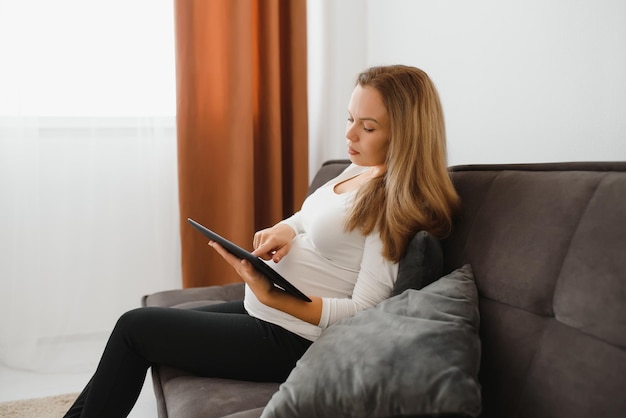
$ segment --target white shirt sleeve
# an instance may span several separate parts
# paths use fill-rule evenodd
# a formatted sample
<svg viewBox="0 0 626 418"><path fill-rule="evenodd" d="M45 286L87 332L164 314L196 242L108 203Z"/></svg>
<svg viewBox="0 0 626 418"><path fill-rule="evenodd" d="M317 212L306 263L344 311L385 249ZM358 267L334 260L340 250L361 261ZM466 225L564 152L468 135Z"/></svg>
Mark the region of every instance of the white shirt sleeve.
<svg viewBox="0 0 626 418"><path fill-rule="evenodd" d="M359 311L376 306L380 302L390 297L398 272L398 264L385 259L382 255L382 243L378 233L373 233L366 237L363 255L357 280L351 298L323 298L322 313L319 326L325 328L343 318L353 316Z"/></svg>
<svg viewBox="0 0 626 418"><path fill-rule="evenodd" d="M291 216L279 222L281 224L285 224L289 226L295 231L296 235L303 233L304 231L300 214L299 210Z"/></svg>

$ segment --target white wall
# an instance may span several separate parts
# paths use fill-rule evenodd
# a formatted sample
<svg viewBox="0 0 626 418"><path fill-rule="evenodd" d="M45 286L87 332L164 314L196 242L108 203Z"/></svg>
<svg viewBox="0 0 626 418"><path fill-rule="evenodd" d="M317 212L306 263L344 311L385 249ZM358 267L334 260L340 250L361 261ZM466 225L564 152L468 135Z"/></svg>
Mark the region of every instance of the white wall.
<svg viewBox="0 0 626 418"><path fill-rule="evenodd" d="M347 158L344 133L347 117L347 105L354 83L356 74L366 67L367 43L367 33L366 29L367 9L363 0L307 0L308 53L309 133L309 172L311 177L324 161L331 158Z"/></svg>
<svg viewBox="0 0 626 418"><path fill-rule="evenodd" d="M317 151L311 154L311 170L315 170L324 159L345 157L343 133L346 106L357 65L366 66L399 63L414 65L427 71L438 87L446 115L450 164L595 160L626 160L626 2L619 0L476 0L383 0L349 1L344 8L332 4L332 0L314 0L309 3L325 4L329 24L322 32L334 38L325 42L344 52L320 52L318 44L320 26L309 27L310 54L323 55L330 63L324 68L325 80L319 77L320 68L314 59L309 65L311 103L323 99L327 100L326 114L315 113L313 106L310 114L311 142ZM349 55L354 51L361 53L364 44L364 55L356 59ZM348 82L347 88L336 88L336 84ZM344 70L330 73L328 67ZM354 72L350 77L345 74L349 69ZM321 83L332 77L329 85ZM330 114L338 106L339 113Z"/></svg>

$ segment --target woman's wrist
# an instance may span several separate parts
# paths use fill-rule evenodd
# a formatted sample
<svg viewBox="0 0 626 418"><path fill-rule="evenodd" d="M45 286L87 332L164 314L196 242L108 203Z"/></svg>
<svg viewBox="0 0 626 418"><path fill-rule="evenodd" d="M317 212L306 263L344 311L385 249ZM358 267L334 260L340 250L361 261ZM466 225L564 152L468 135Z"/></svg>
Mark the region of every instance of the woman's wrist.
<svg viewBox="0 0 626 418"><path fill-rule="evenodd" d="M319 325L322 311L322 300L320 297L310 296L311 302L306 302L301 300L274 286L269 291L261 295L256 295L260 302L267 306L281 311L314 325Z"/></svg>

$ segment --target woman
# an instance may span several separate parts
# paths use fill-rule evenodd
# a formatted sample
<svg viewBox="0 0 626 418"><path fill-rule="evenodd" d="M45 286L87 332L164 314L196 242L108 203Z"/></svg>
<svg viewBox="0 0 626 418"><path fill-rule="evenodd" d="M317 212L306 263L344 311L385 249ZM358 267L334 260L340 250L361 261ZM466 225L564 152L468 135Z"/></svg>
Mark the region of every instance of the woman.
<svg viewBox="0 0 626 418"><path fill-rule="evenodd" d="M359 75L349 103L346 133L348 154L352 163L344 172L308 197L298 213L270 228L257 232L254 237L254 254L272 263L274 268L310 297L312 302L301 301L275 287L245 261L237 259L213 241L208 244L238 271L246 284L245 301L214 305L199 309L139 308L122 315L112 333L95 374L65 417L126 417L140 393L147 370L152 364L164 364L189 370L199 375L253 381L284 381L300 357L324 329L340 319L374 306L390 296L398 271L398 263L413 235L422 229L441 237L449 233L452 216L459 201L447 173L444 121L438 95L428 76L420 69L404 66L373 67Z"/></svg>

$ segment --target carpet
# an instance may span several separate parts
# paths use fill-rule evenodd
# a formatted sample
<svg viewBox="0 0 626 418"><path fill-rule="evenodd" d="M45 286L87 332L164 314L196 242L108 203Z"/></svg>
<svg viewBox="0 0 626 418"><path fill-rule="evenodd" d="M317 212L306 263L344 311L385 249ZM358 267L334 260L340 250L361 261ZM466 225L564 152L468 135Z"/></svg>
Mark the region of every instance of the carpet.
<svg viewBox="0 0 626 418"><path fill-rule="evenodd" d="M62 418L77 397L78 393L66 394L42 398L12 401L0 403L0 418Z"/></svg>

